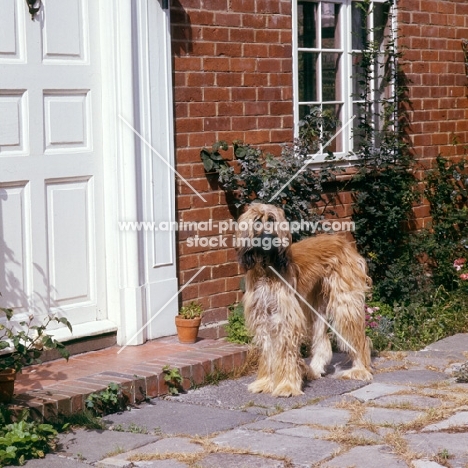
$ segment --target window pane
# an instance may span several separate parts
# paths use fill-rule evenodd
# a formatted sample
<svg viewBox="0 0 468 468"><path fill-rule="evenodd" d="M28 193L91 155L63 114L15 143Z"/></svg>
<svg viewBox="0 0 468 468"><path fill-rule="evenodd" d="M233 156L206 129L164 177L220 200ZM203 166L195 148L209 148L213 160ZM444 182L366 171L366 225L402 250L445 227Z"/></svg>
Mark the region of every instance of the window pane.
<svg viewBox="0 0 468 468"><path fill-rule="evenodd" d="M337 101L341 100L339 71L340 59L342 54L338 53L329 53L322 53L322 101Z"/></svg>
<svg viewBox="0 0 468 468"><path fill-rule="evenodd" d="M317 42L316 33L317 35L316 18L317 4L305 1L298 1L298 46L301 48L317 48Z"/></svg>
<svg viewBox="0 0 468 468"><path fill-rule="evenodd" d="M311 106L309 105L300 105L299 108L299 119L302 120L305 116L310 114Z"/></svg>
<svg viewBox="0 0 468 468"><path fill-rule="evenodd" d="M324 120L324 129L325 143L332 137L334 136L344 123L342 121L342 105L332 105L323 105L322 113ZM343 131L325 148L325 151L339 152L343 151ZM332 124L333 124L339 121L338 125L333 125L327 126L326 124L328 120Z"/></svg>
<svg viewBox="0 0 468 468"><path fill-rule="evenodd" d="M317 101L317 74L318 72L317 67L318 53L303 52L299 52L298 56L299 80L299 101L306 102Z"/></svg>
<svg viewBox="0 0 468 468"><path fill-rule="evenodd" d="M340 40L339 17L340 5L331 3L322 3L321 8L322 45L322 48L333 49L337 49L341 48Z"/></svg>
<svg viewBox="0 0 468 468"><path fill-rule="evenodd" d="M374 3L373 16L374 14L374 39L379 46L380 46L381 50L384 42L385 36L387 33L385 26L387 25L389 10L389 5L385 3Z"/></svg>
<svg viewBox="0 0 468 468"><path fill-rule="evenodd" d="M353 53L351 58L352 62L352 81L353 87L352 92L352 96L354 100L364 99L365 95L365 86L363 74L362 59L362 54Z"/></svg>
<svg viewBox="0 0 468 468"><path fill-rule="evenodd" d="M366 31L367 27L364 23L365 21L363 8L364 8L362 4L357 2L352 2L352 32L351 30L352 37L352 50L362 50L366 48Z"/></svg>

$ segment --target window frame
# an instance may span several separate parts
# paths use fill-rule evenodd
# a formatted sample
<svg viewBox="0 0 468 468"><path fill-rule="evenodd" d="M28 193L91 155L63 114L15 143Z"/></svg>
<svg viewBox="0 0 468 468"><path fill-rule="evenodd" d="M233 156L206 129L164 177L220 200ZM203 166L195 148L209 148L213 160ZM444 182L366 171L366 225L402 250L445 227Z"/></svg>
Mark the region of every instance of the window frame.
<svg viewBox="0 0 468 468"><path fill-rule="evenodd" d="M293 107L294 137L298 138L300 117L300 105L321 106L331 104L342 104L341 123L340 129L346 126L342 131L342 150L334 153L337 160L345 164L354 161L359 157L353 152L353 122L346 125L353 116L353 108L355 103L362 102L353 95L353 55L361 50L353 49L352 32L352 13L353 3L357 3L357 0L292 0L292 17L293 83ZM305 52L322 54L323 51L332 53L337 52L342 53L339 82L341 101L299 101L299 52ZM317 11L321 11L322 3L341 5L339 21L340 31L340 49L323 48L323 44L316 48L304 47L299 47L299 28L298 5L299 1L305 1L318 4ZM311 156L315 164L325 162L326 153L320 152ZM395 16L391 10L395 7L390 7L391 31L396 31ZM368 28L374 23L374 9L371 7L368 19ZM319 79L317 83L317 95L323 99L321 91L323 79ZM318 20L317 25L317 37L321 37L321 28L322 21ZM383 4L388 0L372 0L372 6L376 3ZM374 32L371 27L369 40L374 41ZM372 89L372 100L376 94Z"/></svg>

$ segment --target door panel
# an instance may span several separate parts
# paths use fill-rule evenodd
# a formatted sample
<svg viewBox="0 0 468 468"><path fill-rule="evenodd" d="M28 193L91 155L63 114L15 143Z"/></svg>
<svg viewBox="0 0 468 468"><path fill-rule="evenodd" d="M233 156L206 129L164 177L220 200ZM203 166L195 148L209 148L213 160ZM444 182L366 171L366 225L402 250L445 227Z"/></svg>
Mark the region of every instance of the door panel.
<svg viewBox="0 0 468 468"><path fill-rule="evenodd" d="M15 307L20 312L41 315L52 311L66 316L74 325L95 321L103 316L102 311L106 309L105 263L104 242L102 124L98 0L43 0L43 7L35 20L31 21L25 0L3 0L0 21L0 223L2 247L0 251L0 306Z"/></svg>
<svg viewBox="0 0 468 468"><path fill-rule="evenodd" d="M87 47L88 16L85 8L88 3L84 0L47 0L42 42L43 46L43 57L45 61L50 60L85 60L85 54Z"/></svg>
<svg viewBox="0 0 468 468"><path fill-rule="evenodd" d="M17 8L23 6L17 1L12 1L3 1L1 5L2 9L0 17L0 62L15 61L22 60L24 55L24 42L22 38L24 31L23 11Z"/></svg>

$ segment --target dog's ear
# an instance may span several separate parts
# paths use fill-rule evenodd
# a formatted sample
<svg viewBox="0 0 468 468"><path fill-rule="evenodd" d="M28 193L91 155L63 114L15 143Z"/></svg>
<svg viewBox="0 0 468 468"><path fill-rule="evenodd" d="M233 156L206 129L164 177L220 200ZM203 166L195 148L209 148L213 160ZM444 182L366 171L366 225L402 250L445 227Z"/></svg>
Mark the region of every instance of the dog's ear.
<svg viewBox="0 0 468 468"><path fill-rule="evenodd" d="M250 249L243 248L238 250L238 261L241 266L247 271L253 268L257 262L257 259L255 253Z"/></svg>
<svg viewBox="0 0 468 468"><path fill-rule="evenodd" d="M274 252L274 258L271 259L273 266L278 273L285 273L291 265L291 261L289 249L281 248Z"/></svg>

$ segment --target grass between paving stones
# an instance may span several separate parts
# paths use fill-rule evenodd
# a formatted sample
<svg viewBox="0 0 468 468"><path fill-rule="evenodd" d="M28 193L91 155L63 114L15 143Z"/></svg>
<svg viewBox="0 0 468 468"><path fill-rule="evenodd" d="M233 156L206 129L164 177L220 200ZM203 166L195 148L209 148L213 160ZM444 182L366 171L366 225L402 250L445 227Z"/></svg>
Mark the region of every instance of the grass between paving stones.
<svg viewBox="0 0 468 468"><path fill-rule="evenodd" d="M401 428L397 428L395 431L389 432L383 436L383 441L391 447L394 454L404 459L408 466L412 466L412 461L418 458L421 458L421 454L419 454L410 449L409 444L404 437L405 433Z"/></svg>
<svg viewBox="0 0 468 468"><path fill-rule="evenodd" d="M401 410L422 411L426 408L418 406L414 404L409 401L400 402L396 401L387 403L382 405L372 401L367 402L367 406L370 407Z"/></svg>
<svg viewBox="0 0 468 468"><path fill-rule="evenodd" d="M241 407L242 411L246 412L248 408L256 408L265 409L265 415L269 417L275 415L280 414L285 411L285 408L283 407L278 403L275 405L273 409L268 406L260 404L258 404L251 400Z"/></svg>
<svg viewBox="0 0 468 468"><path fill-rule="evenodd" d="M221 453L223 454L246 455L259 456L266 459L270 459L284 462L284 468L293 468L292 462L289 458L252 451L244 449L237 449L224 446L220 446L212 442L209 438L203 437L191 439L191 442L202 446L203 450L202 452L190 453L179 453L175 452L157 453L148 453L136 454L129 457L128 461L134 462L145 461L176 460L180 462L185 463L191 468L197 468L200 462L209 455Z"/></svg>
<svg viewBox="0 0 468 468"><path fill-rule="evenodd" d="M127 427L122 424L118 424L114 426L111 426L107 429L112 430L118 432L126 432L138 434L147 434L149 433L148 429L144 426L140 426L135 423L130 423Z"/></svg>
<svg viewBox="0 0 468 468"><path fill-rule="evenodd" d="M337 443L343 446L345 452L352 448L358 446L376 445L379 442L361 435L357 435L350 433L350 429L349 426L335 426L331 429L329 429L329 434L324 436L320 437L321 439Z"/></svg>
<svg viewBox="0 0 468 468"><path fill-rule="evenodd" d="M306 406L314 405L316 404L325 398L326 397L318 397L307 400L306 402L298 402L291 406L291 409L298 409L302 408Z"/></svg>
<svg viewBox="0 0 468 468"><path fill-rule="evenodd" d="M116 446L115 449L105 454L105 458L107 458L115 456L126 452L127 450L121 446Z"/></svg>

